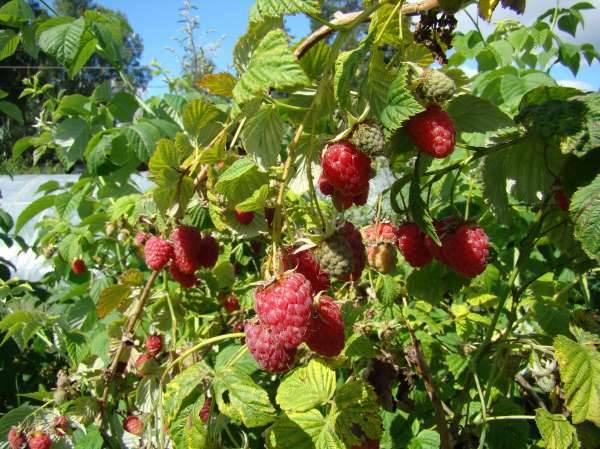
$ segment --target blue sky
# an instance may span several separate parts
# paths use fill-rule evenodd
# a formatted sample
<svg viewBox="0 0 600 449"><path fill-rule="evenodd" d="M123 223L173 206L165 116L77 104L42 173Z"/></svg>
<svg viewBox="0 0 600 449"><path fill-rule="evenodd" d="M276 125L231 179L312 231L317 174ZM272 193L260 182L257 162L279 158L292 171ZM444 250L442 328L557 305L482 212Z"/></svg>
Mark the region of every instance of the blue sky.
<svg viewBox="0 0 600 449"><path fill-rule="evenodd" d="M179 0L97 0L100 5L120 10L126 14L135 31L139 33L144 41L145 49L142 63L147 64L156 59L163 67L177 74L179 70L179 61L168 48L177 48L177 43L172 39L181 35L178 11L183 2ZM249 10L255 0L195 0L195 4L198 8L196 14L200 20L201 32L197 35L201 42L209 43L221 40L220 46L213 57L219 71L226 70L231 62L232 51L236 41L246 30ZM558 67L552 74L557 80L581 83L580 86L600 90L600 64L596 63L590 68L584 62L580 72L575 79L567 68ZM592 42L600 49L600 34L594 27L600 20L600 10L595 10L588 19L586 28L581 34L582 42ZM288 27L294 37L305 36L309 31L308 20L300 15L288 18ZM548 7L538 0L529 0L527 14L519 19L529 23ZM166 92L163 80L156 78L151 81L149 94L153 95ZM465 30L472 26L464 14L458 17L460 29ZM513 13L499 10L494 19L517 18ZM571 3L576 0L562 0L561 4ZM484 34L490 28L483 26Z"/></svg>

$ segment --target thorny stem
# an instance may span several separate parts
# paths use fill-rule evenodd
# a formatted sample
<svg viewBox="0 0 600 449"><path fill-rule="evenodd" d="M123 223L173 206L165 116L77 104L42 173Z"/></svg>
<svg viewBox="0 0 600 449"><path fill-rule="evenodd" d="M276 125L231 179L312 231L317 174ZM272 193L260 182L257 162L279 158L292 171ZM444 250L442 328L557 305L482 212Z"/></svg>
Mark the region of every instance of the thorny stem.
<svg viewBox="0 0 600 449"><path fill-rule="evenodd" d="M121 342L114 356L108 371L106 384L103 393L101 401L103 406L106 403L110 389L110 382L114 377L118 368L120 358L124 351L127 344L127 340L133 332L136 324L142 313L146 301L149 296L152 287L159 274L159 271L153 271L146 284L136 305L133 313L126 324Z"/></svg>

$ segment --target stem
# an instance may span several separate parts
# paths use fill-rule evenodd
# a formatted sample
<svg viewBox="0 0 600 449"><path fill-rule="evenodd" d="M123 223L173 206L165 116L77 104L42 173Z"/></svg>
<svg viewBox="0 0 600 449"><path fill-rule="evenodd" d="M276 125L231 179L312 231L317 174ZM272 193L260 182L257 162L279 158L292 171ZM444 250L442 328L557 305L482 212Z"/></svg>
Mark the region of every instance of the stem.
<svg viewBox="0 0 600 449"><path fill-rule="evenodd" d="M133 332L136 324L141 315L146 301L149 296L152 286L160 273L157 271L153 271L148 280L137 303L133 313L129 319L124 330L123 337L118 349L113 358L107 374L107 383L104 389L101 401L103 405L107 402L110 387L110 382L114 377L118 368L120 358L124 351L127 344L126 340Z"/></svg>
<svg viewBox="0 0 600 449"><path fill-rule="evenodd" d="M170 292L168 288L168 277L165 271L164 280L164 286L166 293L167 297L167 301L171 317L172 323L172 343L171 341L172 349L173 354L176 350L177 334L177 320L174 309Z"/></svg>

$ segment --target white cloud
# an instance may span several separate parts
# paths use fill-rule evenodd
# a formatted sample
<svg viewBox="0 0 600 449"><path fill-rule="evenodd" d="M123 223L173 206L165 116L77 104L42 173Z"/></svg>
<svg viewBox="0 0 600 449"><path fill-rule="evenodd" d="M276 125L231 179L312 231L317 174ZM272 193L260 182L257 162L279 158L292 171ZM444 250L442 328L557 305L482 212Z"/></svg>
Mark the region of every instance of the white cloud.
<svg viewBox="0 0 600 449"><path fill-rule="evenodd" d="M561 86L568 87L572 87L580 90L586 92L595 90L593 86L590 84L582 81L574 80L557 80L557 83Z"/></svg>

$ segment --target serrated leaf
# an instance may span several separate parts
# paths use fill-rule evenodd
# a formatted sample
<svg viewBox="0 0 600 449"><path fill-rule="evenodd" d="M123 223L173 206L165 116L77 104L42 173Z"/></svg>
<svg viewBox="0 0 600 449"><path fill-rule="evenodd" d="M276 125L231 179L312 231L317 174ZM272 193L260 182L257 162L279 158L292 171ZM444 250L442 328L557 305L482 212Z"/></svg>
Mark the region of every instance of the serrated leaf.
<svg viewBox="0 0 600 449"><path fill-rule="evenodd" d="M254 211L258 211L263 210L269 193L269 187L266 183L253 193L252 196L241 202L236 205L235 208L240 211L245 212Z"/></svg>
<svg viewBox="0 0 600 449"><path fill-rule="evenodd" d="M18 26L34 19L35 15L30 5L25 0L12 0L3 5L0 9L0 22L7 25Z"/></svg>
<svg viewBox="0 0 600 449"><path fill-rule="evenodd" d="M263 426L273 421L276 415L267 393L262 387L256 384L250 376L243 372L237 370L233 367L218 370L215 377L213 386L217 403L220 411L233 420L241 423L250 428Z"/></svg>
<svg viewBox="0 0 600 449"><path fill-rule="evenodd" d="M578 447L576 429L569 422L566 417L560 414L552 414L546 410L540 408L536 410L536 417L535 421L545 443L545 449L569 449Z"/></svg>
<svg viewBox="0 0 600 449"><path fill-rule="evenodd" d="M336 433L333 424L331 415L325 417L317 410L314 409L304 413L295 413L285 414L279 417L271 427L267 430L267 447L272 449L345 449L345 446Z"/></svg>
<svg viewBox="0 0 600 449"><path fill-rule="evenodd" d="M295 370L282 381L277 391L276 401L285 412L304 412L326 403L334 395L336 384L336 380L335 371L328 367L321 361L312 359L306 367L299 368Z"/></svg>
<svg viewBox="0 0 600 449"><path fill-rule="evenodd" d="M408 65L403 65L398 72L393 82L391 83L387 97L387 104L383 110L380 117L381 122L385 127L391 131L395 131L407 120L411 117L423 111L423 107L413 96L407 85L408 73Z"/></svg>
<svg viewBox="0 0 600 449"><path fill-rule="evenodd" d="M356 380L350 380L339 388L334 397L336 412L335 428L337 433L344 441L349 446L361 444L361 439L356 436L355 431L358 426L368 439L378 440L382 432L382 421L379 412L379 404L376 396L371 386L363 382Z"/></svg>
<svg viewBox="0 0 600 449"><path fill-rule="evenodd" d="M412 438L407 446L407 449L438 449L440 446L440 436L438 432L431 430L422 430L419 434Z"/></svg>
<svg viewBox="0 0 600 449"><path fill-rule="evenodd" d="M575 236L581 243L582 247L589 257L598 259L600 256L600 174L588 185L577 190L572 198L570 208L570 214L575 223Z"/></svg>
<svg viewBox="0 0 600 449"><path fill-rule="evenodd" d="M215 186L216 191L222 194L234 205L238 204L253 195L255 191L259 189L268 182L268 176L264 173L260 172L257 166L248 158L242 158L233 163L220 177Z"/></svg>
<svg viewBox="0 0 600 449"><path fill-rule="evenodd" d="M527 422L521 421L491 421L489 426L487 442L490 449L525 449L529 447L528 443L529 435L529 426ZM523 415L524 411L519 405L505 398L501 398L493 407L493 416Z"/></svg>
<svg viewBox="0 0 600 449"><path fill-rule="evenodd" d="M232 97L234 88L237 80L234 76L226 72L215 74L206 74L202 79L198 81L197 86L207 90L210 94L228 97Z"/></svg>
<svg viewBox="0 0 600 449"><path fill-rule="evenodd" d="M600 427L600 353L594 345L590 344L582 345L564 336L557 336L554 341L555 354L557 359L567 407L571 413L573 423L578 424L588 420Z"/></svg>
<svg viewBox="0 0 600 449"><path fill-rule="evenodd" d="M20 41L20 36L13 31L4 29L5 30L0 30L0 61L9 57L13 55L17 48Z"/></svg>
<svg viewBox="0 0 600 449"><path fill-rule="evenodd" d="M182 115L183 125L187 133L194 139L198 139L201 129L215 121L222 113L213 105L204 100L196 99L185 105Z"/></svg>
<svg viewBox="0 0 600 449"><path fill-rule="evenodd" d="M22 113L18 106L10 102L4 101L0 101L0 111L15 120L20 124L24 124L24 121Z"/></svg>
<svg viewBox="0 0 600 449"><path fill-rule="evenodd" d="M9 411L0 418L0 436L1 434L3 439L8 433L12 426L19 426L20 423L23 422L25 418L31 415L37 408L29 405L22 405Z"/></svg>
<svg viewBox="0 0 600 449"><path fill-rule="evenodd" d="M383 51L371 49L373 53L370 60L366 78L362 88L364 93L363 97L367 99L374 116L379 117L387 105L388 97L390 90L390 86L394 79L394 74L390 71L385 63Z"/></svg>
<svg viewBox="0 0 600 449"><path fill-rule="evenodd" d="M265 105L262 105L257 113L250 117L243 129L243 134L244 146L248 153L253 156L261 168L266 169L276 164L281 150L285 129L284 123L278 113L275 105Z"/></svg>
<svg viewBox="0 0 600 449"><path fill-rule="evenodd" d="M377 282L377 295L381 300L382 304L389 305L394 304L395 300L400 296L401 290L400 286L392 276L383 274L383 275L378 276Z"/></svg>
<svg viewBox="0 0 600 449"><path fill-rule="evenodd" d="M501 153L494 153L485 157L482 172L483 187L485 195L484 199L491 208L492 213L496 216L499 221L504 224L508 224L510 220L508 196L506 182L506 174L503 167L504 157Z"/></svg>
<svg viewBox="0 0 600 449"><path fill-rule="evenodd" d="M85 19L81 17L71 22L58 25L43 31L39 37L39 46L44 52L52 56L58 61L67 66L71 65L77 55L85 28Z"/></svg>
<svg viewBox="0 0 600 449"><path fill-rule="evenodd" d="M198 387L202 385L202 381L207 374L206 366L201 363L196 363L175 376L167 385L163 398L166 423L168 425L177 417L186 398L190 396Z"/></svg>
<svg viewBox="0 0 600 449"><path fill-rule="evenodd" d="M334 91L335 97L341 108L350 110L352 105L350 93L353 85L356 81L355 73L361 62L365 56L369 48L366 41L363 41L359 47L353 50L340 53L335 62L334 85Z"/></svg>
<svg viewBox="0 0 600 449"><path fill-rule="evenodd" d="M243 73L233 91L234 98L237 103L241 104L253 99L256 94L265 93L271 88L280 89L288 89L307 85L309 80L288 46L285 33L281 30L275 30L270 32L265 36L256 49L248 65L247 71Z"/></svg>
<svg viewBox="0 0 600 449"><path fill-rule="evenodd" d="M436 232L433 221L426 204L421 195L420 184L420 178L419 173L423 171L429 164L432 159L428 156L421 155L420 154L417 160L417 164L409 190L409 209L414 222L418 224L421 231L429 235L436 244L441 245L441 242Z"/></svg>
<svg viewBox="0 0 600 449"><path fill-rule="evenodd" d="M15 227L15 233L18 234L25 224L38 214L54 206L56 197L56 195L46 195L39 198L28 205L20 214L17 219Z"/></svg>
<svg viewBox="0 0 600 449"><path fill-rule="evenodd" d="M317 0L256 0L250 11L250 22L260 22L267 18L276 18L284 15L301 13L314 14L318 15L320 13Z"/></svg>
<svg viewBox="0 0 600 449"><path fill-rule="evenodd" d="M128 299L131 293L131 286L127 285L113 285L102 290L96 308L97 315L101 320L121 305L124 301Z"/></svg>
<svg viewBox="0 0 600 449"><path fill-rule="evenodd" d="M154 150L156 143L162 135L159 129L149 121L145 120L141 120L136 123L125 128L124 133L138 158L142 161L148 161Z"/></svg>

